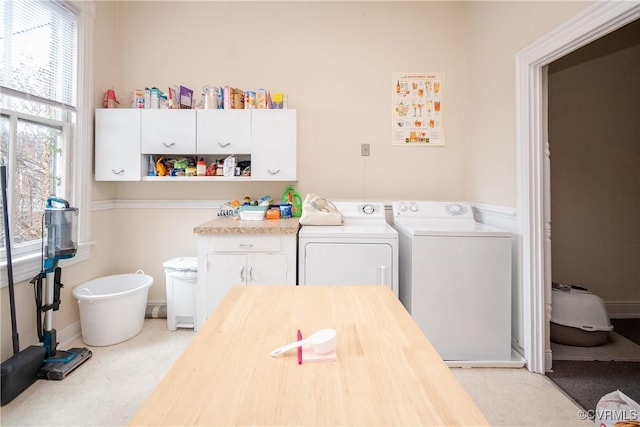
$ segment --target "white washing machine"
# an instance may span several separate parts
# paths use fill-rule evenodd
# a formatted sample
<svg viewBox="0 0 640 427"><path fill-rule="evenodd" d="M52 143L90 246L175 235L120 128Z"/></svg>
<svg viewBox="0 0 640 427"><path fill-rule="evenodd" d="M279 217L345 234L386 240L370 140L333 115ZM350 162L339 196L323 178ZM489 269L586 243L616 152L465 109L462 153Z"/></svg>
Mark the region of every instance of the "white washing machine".
<svg viewBox="0 0 640 427"><path fill-rule="evenodd" d="M337 209L341 211L344 217L343 226L302 226L299 231L298 262L298 285L384 285L390 287L397 296L399 291L398 272L399 243L397 231L387 223L383 204L366 202L334 202Z"/></svg>
<svg viewBox="0 0 640 427"><path fill-rule="evenodd" d="M428 201L401 201L393 203L393 226L399 232L400 252L399 297L405 307L445 361L469 361L481 366L501 366L511 360L511 236L509 232L478 223L474 219L472 209L468 203Z"/></svg>

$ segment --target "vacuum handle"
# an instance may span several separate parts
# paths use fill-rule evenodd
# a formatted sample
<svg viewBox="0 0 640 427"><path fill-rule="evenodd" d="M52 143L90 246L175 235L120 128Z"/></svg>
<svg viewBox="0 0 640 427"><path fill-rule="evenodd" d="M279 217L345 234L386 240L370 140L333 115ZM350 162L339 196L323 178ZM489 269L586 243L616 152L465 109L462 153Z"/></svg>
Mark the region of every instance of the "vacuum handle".
<svg viewBox="0 0 640 427"><path fill-rule="evenodd" d="M6 165L0 165L0 172L2 196L3 207L4 231L6 258L8 278L8 282L10 305L11 322L12 332L12 341L14 356L20 352L19 340L19 336L17 328L16 313L16 308L14 286L14 281L12 263L11 243L10 234L7 189Z"/></svg>
<svg viewBox="0 0 640 427"><path fill-rule="evenodd" d="M0 172L1 178L1 187L3 191L7 189L7 182L6 171L6 167L7 166L3 165L1 167L0 165L1 170L1 174Z"/></svg>
<svg viewBox="0 0 640 427"><path fill-rule="evenodd" d="M69 202L61 198L55 197L49 197L47 200L47 208L53 208L52 202L54 202L59 203L64 205L64 207L68 209L70 206Z"/></svg>

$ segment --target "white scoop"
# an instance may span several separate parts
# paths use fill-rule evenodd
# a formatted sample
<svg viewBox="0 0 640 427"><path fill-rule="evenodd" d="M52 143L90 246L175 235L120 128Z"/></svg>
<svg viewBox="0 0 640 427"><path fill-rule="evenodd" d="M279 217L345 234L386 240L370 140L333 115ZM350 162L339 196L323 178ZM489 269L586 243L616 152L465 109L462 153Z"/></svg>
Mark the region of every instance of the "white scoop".
<svg viewBox="0 0 640 427"><path fill-rule="evenodd" d="M277 357L292 349L308 344L310 345L314 352L321 354L325 354L334 350L336 346L336 337L337 333L335 329L322 329L303 339L277 348L271 352L271 357Z"/></svg>

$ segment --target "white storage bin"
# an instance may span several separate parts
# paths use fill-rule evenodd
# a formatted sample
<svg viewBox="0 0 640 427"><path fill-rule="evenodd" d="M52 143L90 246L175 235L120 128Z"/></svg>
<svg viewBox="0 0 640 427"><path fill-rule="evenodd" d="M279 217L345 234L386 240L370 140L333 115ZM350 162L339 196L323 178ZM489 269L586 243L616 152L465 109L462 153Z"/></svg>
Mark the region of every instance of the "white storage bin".
<svg viewBox="0 0 640 427"><path fill-rule="evenodd" d="M264 220L266 216L266 212L269 206L256 206L244 205L239 207L239 215L241 220Z"/></svg>
<svg viewBox="0 0 640 427"><path fill-rule="evenodd" d="M167 313L167 325L168 329L173 331L179 328L195 328L195 309L196 293L197 271L197 257L181 257L172 259L162 264L165 269L166 279Z"/></svg>

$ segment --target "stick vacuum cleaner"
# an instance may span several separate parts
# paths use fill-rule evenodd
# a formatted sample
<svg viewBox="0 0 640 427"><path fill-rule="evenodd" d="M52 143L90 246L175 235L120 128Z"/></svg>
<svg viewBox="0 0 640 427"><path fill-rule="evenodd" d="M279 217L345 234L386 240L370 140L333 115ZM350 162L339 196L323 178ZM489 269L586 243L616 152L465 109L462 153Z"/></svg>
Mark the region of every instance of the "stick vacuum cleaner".
<svg viewBox="0 0 640 427"><path fill-rule="evenodd" d="M38 335L45 349L45 356L44 363L38 373L38 378L50 380L61 380L92 356L92 352L86 348L75 348L65 351L57 350L57 340L56 331L53 327L53 311L59 310L60 302L60 289L64 286L61 281L61 269L58 265L59 260L66 259L74 257L77 251L77 228L75 220L78 214L78 209L69 207L69 203L65 200L57 198L48 198L45 210L43 232L47 234L43 239L43 269L39 275L32 279L37 307ZM42 287L42 281L46 282L45 301L42 305L43 294ZM41 319L44 312L44 325ZM54 203L64 207L55 207Z"/></svg>

